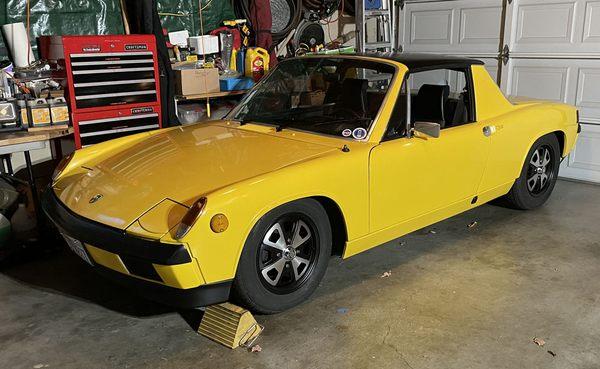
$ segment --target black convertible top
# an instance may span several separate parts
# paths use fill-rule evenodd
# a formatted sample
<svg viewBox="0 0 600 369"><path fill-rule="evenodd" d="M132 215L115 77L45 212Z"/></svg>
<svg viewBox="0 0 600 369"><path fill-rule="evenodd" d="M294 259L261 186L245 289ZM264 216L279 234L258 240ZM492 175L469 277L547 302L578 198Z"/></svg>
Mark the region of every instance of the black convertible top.
<svg viewBox="0 0 600 369"><path fill-rule="evenodd" d="M418 71L434 69L457 68L462 68L474 65L483 65L484 63L479 60L466 57L449 56L440 54L426 53L419 53L376 52L372 53L364 53L346 54L349 55L353 55L378 58L396 61L405 65L411 71ZM334 58L337 55L327 55Z"/></svg>

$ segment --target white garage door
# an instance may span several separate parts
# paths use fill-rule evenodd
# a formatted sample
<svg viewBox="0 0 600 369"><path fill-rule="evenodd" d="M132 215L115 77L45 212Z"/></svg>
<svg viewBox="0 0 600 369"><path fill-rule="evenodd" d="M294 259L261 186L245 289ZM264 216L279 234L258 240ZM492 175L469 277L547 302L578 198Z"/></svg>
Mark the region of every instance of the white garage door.
<svg viewBox="0 0 600 369"><path fill-rule="evenodd" d="M562 163L561 176L600 183L600 1L580 0L513 0L503 6L503 0L456 0L452 1L406 1L400 14L399 43L404 51L421 52L433 52L476 57L484 61L488 70L500 84L506 94L560 101L578 106L581 115L582 131L575 151Z"/></svg>

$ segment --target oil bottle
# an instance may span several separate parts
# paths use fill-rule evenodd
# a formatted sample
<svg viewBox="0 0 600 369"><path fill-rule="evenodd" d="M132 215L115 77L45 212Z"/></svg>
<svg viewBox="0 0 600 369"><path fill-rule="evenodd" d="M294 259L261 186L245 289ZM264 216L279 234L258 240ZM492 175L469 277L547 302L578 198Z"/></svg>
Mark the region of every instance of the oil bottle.
<svg viewBox="0 0 600 369"><path fill-rule="evenodd" d="M261 79L266 73L268 71L270 59L269 54L265 49L258 47L248 48L246 52L245 59L245 73L246 77L251 77L255 82Z"/></svg>

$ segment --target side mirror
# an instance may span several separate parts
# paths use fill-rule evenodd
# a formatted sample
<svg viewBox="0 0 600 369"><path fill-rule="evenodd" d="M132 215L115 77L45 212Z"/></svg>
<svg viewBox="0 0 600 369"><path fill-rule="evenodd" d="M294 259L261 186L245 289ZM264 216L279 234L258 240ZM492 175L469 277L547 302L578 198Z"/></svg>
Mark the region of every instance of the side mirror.
<svg viewBox="0 0 600 369"><path fill-rule="evenodd" d="M434 138L439 138L440 136L441 126L439 123L427 122L418 121L414 123L414 131L422 133Z"/></svg>

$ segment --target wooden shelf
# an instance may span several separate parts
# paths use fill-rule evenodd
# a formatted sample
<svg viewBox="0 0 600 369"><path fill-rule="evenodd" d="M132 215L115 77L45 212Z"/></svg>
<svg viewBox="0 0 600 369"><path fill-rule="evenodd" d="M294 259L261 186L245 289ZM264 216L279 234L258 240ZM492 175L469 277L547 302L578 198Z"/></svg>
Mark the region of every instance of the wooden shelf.
<svg viewBox="0 0 600 369"><path fill-rule="evenodd" d="M68 124L65 124L61 125L44 126L40 127L31 127L27 128L28 133L29 132L33 132L56 131L63 131L68 129L69 128Z"/></svg>
<svg viewBox="0 0 600 369"><path fill-rule="evenodd" d="M29 132L25 131L5 133L0 133L0 147L5 146L11 145L28 143L40 141L46 141L65 136L69 135L73 133L73 128L59 129L61 128L53 130L37 131Z"/></svg>
<svg viewBox="0 0 600 369"><path fill-rule="evenodd" d="M245 94L249 90L237 90L235 91L224 91L208 93L203 94L185 95L175 95L175 99L180 101L191 100L197 100L215 98L221 97L241 95Z"/></svg>

